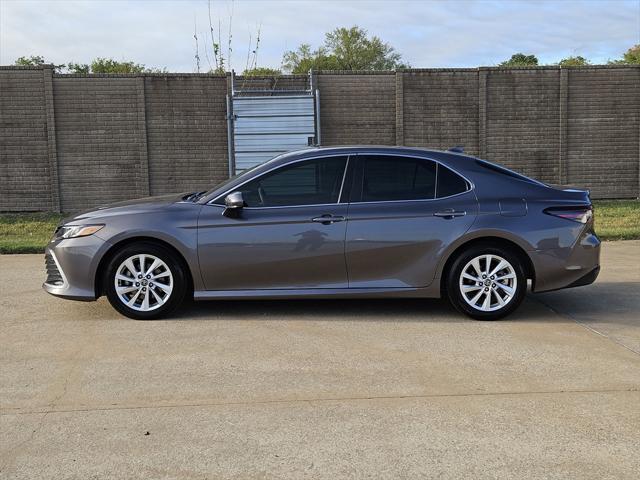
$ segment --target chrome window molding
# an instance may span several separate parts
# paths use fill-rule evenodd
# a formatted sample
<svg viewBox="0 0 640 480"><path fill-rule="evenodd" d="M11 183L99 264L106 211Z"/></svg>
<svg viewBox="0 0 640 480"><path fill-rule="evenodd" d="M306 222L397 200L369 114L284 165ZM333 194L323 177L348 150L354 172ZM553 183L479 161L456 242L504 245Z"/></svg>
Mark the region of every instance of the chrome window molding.
<svg viewBox="0 0 640 480"><path fill-rule="evenodd" d="M431 199L396 200L361 202L349 202L354 204L359 203L379 203L400 202L423 201L427 201L440 200L454 197L475 190L475 184L464 175L460 173L455 169L444 164L440 161L429 157L407 154L395 154L375 152L371 153L363 152L359 152L354 155L371 156L389 156L410 158L431 161L437 164L436 173L436 189L435 194L437 194L437 188L438 172L440 167L447 168L465 180L470 188L462 192L444 197L435 197Z"/></svg>
<svg viewBox="0 0 640 480"><path fill-rule="evenodd" d="M376 152L355 152L357 153L345 154L320 155L312 157L293 160L287 163L276 166L264 172L257 177L253 177L231 189L226 191L205 204L225 208L224 205L214 203L253 180L283 167L306 161L316 160L320 158L342 157L347 156L340 193L337 202L326 204L310 204L262 207L243 207L243 209L250 210L256 210L273 209L330 206L339 205L341 200L345 181L351 157L356 156L392 156L409 158L432 161L437 164L436 173L436 194L437 190L438 171L440 167L447 168L465 180L470 187L463 192L443 197L438 197L427 199L423 199L393 200L349 202L349 204L375 204L417 202L429 202L443 200L453 198L471 192L475 189L475 184L464 175L452 168L435 159L418 155L382 153Z"/></svg>
<svg viewBox="0 0 640 480"><path fill-rule="evenodd" d="M345 164L342 183L337 202L328 204L314 204L319 206L326 205L336 205L340 203L344 182L349 164L349 158L353 155L344 153L342 154L320 155L306 158L293 160L284 164L275 166L257 176L250 178L231 189L226 191L208 202L207 204L219 205L214 203L218 200L222 199L232 192L236 191L241 187L249 182L261 177L278 169L302 162L315 160L323 158L342 157L347 157ZM304 205L292 205L282 206L260 207L242 207L248 209L280 208L300 207L305 206L314 206L310 204L306 204Z"/></svg>

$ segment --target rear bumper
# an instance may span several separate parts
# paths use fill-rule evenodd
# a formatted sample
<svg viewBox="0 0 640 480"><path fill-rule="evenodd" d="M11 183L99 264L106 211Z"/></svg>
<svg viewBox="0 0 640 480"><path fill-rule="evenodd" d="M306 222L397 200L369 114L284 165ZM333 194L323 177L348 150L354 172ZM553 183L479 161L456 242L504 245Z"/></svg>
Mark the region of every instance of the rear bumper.
<svg viewBox="0 0 640 480"><path fill-rule="evenodd" d="M600 265L593 269L593 270L566 287L567 288L571 288L575 287L588 285L594 283L598 276L600 271Z"/></svg>
<svg viewBox="0 0 640 480"><path fill-rule="evenodd" d="M535 271L535 279L533 287L533 292L542 292L591 284L596 280L600 270L600 247L601 243L598 237L591 231L584 231L572 247L552 249L529 252Z"/></svg>

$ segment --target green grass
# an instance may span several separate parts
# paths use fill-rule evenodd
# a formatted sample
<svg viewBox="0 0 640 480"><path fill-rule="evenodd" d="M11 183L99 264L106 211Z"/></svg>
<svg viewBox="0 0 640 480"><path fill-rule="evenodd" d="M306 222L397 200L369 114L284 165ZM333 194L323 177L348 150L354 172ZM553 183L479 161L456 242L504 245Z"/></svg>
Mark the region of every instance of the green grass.
<svg viewBox="0 0 640 480"><path fill-rule="evenodd" d="M594 204L595 220L595 230L599 237L604 240L621 240L640 239L640 200L597 200L593 202Z"/></svg>
<svg viewBox="0 0 640 480"><path fill-rule="evenodd" d="M42 253L46 244L49 242L56 227L63 215L51 213L27 213L23 214L0 214L0 254L31 253Z"/></svg>
<svg viewBox="0 0 640 480"><path fill-rule="evenodd" d="M63 215L50 213L30 213L26 214L0 214L0 254L31 253L42 253L54 230ZM640 239L640 200L603 200L594 202L595 210L595 223L596 231L602 240L617 240Z"/></svg>

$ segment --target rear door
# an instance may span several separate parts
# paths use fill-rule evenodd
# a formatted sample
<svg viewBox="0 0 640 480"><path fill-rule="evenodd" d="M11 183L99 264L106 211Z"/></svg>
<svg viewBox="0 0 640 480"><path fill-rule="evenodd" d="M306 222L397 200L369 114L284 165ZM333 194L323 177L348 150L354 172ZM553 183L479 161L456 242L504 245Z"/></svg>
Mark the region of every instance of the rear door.
<svg viewBox="0 0 640 480"><path fill-rule="evenodd" d="M477 201L469 183L459 175L441 164L425 158L384 154L380 155L358 155L356 170L354 175L346 236L346 257L350 288L390 288L425 287L433 281L438 261L446 247L470 228L477 214Z"/></svg>

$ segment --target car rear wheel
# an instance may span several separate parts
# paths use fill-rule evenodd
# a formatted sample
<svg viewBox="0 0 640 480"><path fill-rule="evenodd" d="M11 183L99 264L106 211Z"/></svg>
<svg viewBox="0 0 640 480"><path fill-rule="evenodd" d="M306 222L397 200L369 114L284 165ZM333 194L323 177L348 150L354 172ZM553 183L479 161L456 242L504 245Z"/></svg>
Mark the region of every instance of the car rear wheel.
<svg viewBox="0 0 640 480"><path fill-rule="evenodd" d="M108 266L105 281L107 296L111 304L117 311L130 318L139 319L155 319L169 314L183 303L187 289L185 273L181 263L174 253L162 246L151 243L143 242L126 246L113 257Z"/></svg>
<svg viewBox="0 0 640 480"><path fill-rule="evenodd" d="M463 252L452 264L447 277L447 292L449 300L457 310L473 318L480 320L496 320L504 317L512 312L520 305L526 293L527 284L523 266L519 256L508 250L487 246L477 245Z"/></svg>

